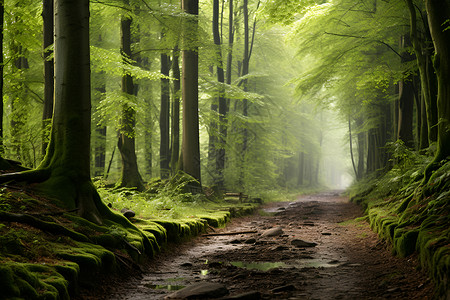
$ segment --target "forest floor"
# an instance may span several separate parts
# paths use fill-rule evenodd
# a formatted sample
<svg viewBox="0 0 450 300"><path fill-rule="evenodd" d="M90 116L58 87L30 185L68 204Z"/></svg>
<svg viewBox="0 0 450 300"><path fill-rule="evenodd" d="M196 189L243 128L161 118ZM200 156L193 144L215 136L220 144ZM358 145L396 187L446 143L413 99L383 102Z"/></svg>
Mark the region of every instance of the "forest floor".
<svg viewBox="0 0 450 300"><path fill-rule="evenodd" d="M153 259L142 274L128 278L109 278L101 287L83 291L80 297L84 299L162 299L182 288L200 282L212 282L224 284L231 299L432 299L433 285L424 271L419 271L416 257L399 258L392 255L388 245L381 241L364 220L361 208L336 192L327 192L314 195L300 196L295 202L277 202L264 205L259 212L250 216L234 219L228 226L209 234L225 234L243 232L255 232L249 233L212 236L204 234L185 243L173 245Z"/></svg>

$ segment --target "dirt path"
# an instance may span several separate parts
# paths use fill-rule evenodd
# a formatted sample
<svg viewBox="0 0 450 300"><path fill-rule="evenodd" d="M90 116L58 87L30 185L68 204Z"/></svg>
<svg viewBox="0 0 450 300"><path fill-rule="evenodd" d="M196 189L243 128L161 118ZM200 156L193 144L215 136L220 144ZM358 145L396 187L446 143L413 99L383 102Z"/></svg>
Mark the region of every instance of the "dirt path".
<svg viewBox="0 0 450 300"><path fill-rule="evenodd" d="M432 294L432 285L424 274L418 271L415 258L400 259L391 256L390 252L364 222L353 221L362 214L360 208L334 192L330 192L309 196L305 196L292 203L273 203L265 207L262 213L234 220L228 227L217 232L259 231L257 234L246 234L226 236L200 237L173 250L160 255L143 277L109 287L99 295L85 298L124 299L162 299L173 291L200 281L223 283L228 288L231 297L252 291L259 292L261 299L430 299ZM281 226L283 233L273 236L260 236L264 232ZM251 299L258 299L255 292Z"/></svg>

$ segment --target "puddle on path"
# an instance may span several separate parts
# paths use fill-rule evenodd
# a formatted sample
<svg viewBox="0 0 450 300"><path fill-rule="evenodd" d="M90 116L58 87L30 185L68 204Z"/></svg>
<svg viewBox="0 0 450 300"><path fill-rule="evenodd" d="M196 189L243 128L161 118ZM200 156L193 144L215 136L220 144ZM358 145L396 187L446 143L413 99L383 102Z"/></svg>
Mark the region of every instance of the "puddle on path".
<svg viewBox="0 0 450 300"><path fill-rule="evenodd" d="M286 265L285 263L281 262L247 262L237 261L235 262L230 262L231 265L241 268L257 270L263 271L267 271L276 268L285 267Z"/></svg>
<svg viewBox="0 0 450 300"><path fill-rule="evenodd" d="M341 265L339 261L333 260L335 261L325 261L321 259L309 259L307 260L299 260L292 263L278 262L248 262L238 261L230 262L231 265L241 268L248 269L263 271L268 271L272 269L279 268L285 268L289 267L300 268L328 268L337 267Z"/></svg>
<svg viewBox="0 0 450 300"><path fill-rule="evenodd" d="M156 290L161 290L176 291L181 289L185 287L184 285L162 285L146 284L145 287L150 288Z"/></svg>

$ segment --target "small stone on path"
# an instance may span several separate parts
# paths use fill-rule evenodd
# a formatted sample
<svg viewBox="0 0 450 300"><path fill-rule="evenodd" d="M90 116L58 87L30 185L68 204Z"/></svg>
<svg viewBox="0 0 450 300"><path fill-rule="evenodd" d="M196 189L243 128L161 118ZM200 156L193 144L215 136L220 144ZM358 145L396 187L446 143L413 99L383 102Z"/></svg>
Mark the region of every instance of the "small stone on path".
<svg viewBox="0 0 450 300"><path fill-rule="evenodd" d="M252 244L256 243L256 239L255 238L251 238L247 240L246 239L245 244Z"/></svg>
<svg viewBox="0 0 450 300"><path fill-rule="evenodd" d="M280 227L273 227L275 228L271 228L265 231L261 234L261 237L268 237L277 236L283 234L283 229Z"/></svg>
<svg viewBox="0 0 450 300"><path fill-rule="evenodd" d="M306 241L298 239L296 239L291 241L291 244L297 247L313 247L317 246L317 243L311 242Z"/></svg>
<svg viewBox="0 0 450 300"><path fill-rule="evenodd" d="M186 287L171 294L163 298L168 300L173 299L202 299L219 298L224 296L228 294L228 290L224 285L219 283L203 282L199 282Z"/></svg>

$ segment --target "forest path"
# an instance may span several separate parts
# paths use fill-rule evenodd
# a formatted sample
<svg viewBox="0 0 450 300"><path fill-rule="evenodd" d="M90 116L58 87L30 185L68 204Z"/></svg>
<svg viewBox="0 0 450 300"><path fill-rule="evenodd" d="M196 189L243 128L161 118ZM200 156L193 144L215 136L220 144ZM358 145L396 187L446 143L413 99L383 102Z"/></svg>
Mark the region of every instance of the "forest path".
<svg viewBox="0 0 450 300"><path fill-rule="evenodd" d="M302 196L293 202L272 203L263 207L262 213L233 220L226 228L220 229L216 233L225 232L258 231L258 234L248 234L200 237L181 245L172 245L173 249L160 254L141 277L108 287L101 293L103 299L162 299L176 290L197 282L216 282L223 283L229 291L229 296L241 295L249 292L254 292L250 298L232 298L236 299L431 299L432 285L424 273L416 270L417 262L415 258L411 257L404 259L393 257L387 248L370 229L366 222L354 220L362 215L361 208L342 197L336 192L327 192L314 195ZM96 294L95 299L101 298ZM262 235L265 231L268 236Z"/></svg>

